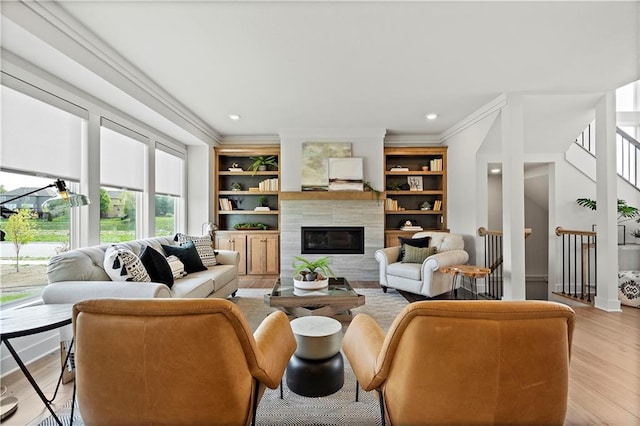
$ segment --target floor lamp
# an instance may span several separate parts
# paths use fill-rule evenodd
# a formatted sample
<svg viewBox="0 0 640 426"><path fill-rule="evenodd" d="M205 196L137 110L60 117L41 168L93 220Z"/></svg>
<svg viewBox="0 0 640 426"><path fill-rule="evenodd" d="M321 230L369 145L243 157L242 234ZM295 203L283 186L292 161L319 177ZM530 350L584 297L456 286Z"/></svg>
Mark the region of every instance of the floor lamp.
<svg viewBox="0 0 640 426"><path fill-rule="evenodd" d="M11 202L30 195L47 188L55 187L58 193L57 196L51 198L45 201L42 205L42 209L46 211L55 209L65 205L72 207L78 207L91 204L91 200L86 195L74 193L66 189L66 183L62 180L58 179L53 183L7 200L0 202L0 215L5 219L18 212L17 211L5 208L4 205ZM4 386L0 390L0 421L8 417L16 411L18 406L18 399L12 396L3 397L7 390ZM0 241L5 241L5 232L0 229Z"/></svg>

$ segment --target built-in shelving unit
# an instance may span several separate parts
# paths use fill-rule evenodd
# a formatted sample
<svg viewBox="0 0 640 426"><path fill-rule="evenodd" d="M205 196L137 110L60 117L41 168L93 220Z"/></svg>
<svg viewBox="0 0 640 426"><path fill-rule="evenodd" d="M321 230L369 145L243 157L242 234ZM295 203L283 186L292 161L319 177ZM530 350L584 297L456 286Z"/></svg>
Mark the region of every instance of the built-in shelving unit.
<svg viewBox="0 0 640 426"><path fill-rule="evenodd" d="M265 157L274 156L279 165L280 151L278 146L235 146L215 149L216 178L215 186L216 194L215 218L219 229L216 233L215 248L239 251L241 258L239 268L239 274L262 275L273 275L279 273L279 250L280 176L279 167L269 166L263 171L251 171L252 157ZM237 224L260 224L260 227L236 229ZM268 207L268 211L255 209Z"/></svg>
<svg viewBox="0 0 640 426"><path fill-rule="evenodd" d="M447 192L447 147L386 147L385 152L384 164L385 198L385 246L393 246L398 245L397 236L409 236L419 231L415 230L401 231L404 222L409 221L415 226L420 226L425 230L447 230L446 214ZM428 169L422 170L425 165Z"/></svg>

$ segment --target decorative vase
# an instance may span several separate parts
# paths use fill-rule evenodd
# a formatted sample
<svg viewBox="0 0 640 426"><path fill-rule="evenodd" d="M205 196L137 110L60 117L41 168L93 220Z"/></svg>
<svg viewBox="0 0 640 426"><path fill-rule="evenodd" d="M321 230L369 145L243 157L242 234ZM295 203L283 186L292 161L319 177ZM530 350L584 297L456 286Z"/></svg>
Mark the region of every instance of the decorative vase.
<svg viewBox="0 0 640 426"><path fill-rule="evenodd" d="M258 168L259 171L265 171L267 170L267 166L265 165L259 165Z"/></svg>
<svg viewBox="0 0 640 426"><path fill-rule="evenodd" d="M425 172L429 170L429 167L427 166L422 166L422 171L426 171Z"/></svg>

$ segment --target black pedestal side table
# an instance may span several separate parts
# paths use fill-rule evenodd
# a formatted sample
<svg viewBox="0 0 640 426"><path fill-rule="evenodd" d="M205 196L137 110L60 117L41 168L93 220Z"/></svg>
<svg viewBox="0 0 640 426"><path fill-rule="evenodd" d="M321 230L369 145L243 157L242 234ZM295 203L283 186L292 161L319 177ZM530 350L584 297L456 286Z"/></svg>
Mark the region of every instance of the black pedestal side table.
<svg viewBox="0 0 640 426"><path fill-rule="evenodd" d="M316 316L307 316L292 320L290 324L297 343L296 353L291 358L287 367L286 377L287 385L291 391L301 396L312 397L326 396L334 393L341 389L344 383L344 363L340 350L342 338L342 326L340 322L330 317Z"/></svg>
<svg viewBox="0 0 640 426"><path fill-rule="evenodd" d="M63 425L53 410L52 403L55 399L62 380L64 369L67 365L73 344L73 339L69 349L52 398L48 399L44 394L10 342L10 339L32 335L59 328L72 323L72 304L52 304L50 305L40 305L1 311L0 316L0 334L1 342L4 343L21 370L57 423ZM71 420L73 422L73 409L74 401L72 401ZM74 384L74 399L75 397L75 382Z"/></svg>

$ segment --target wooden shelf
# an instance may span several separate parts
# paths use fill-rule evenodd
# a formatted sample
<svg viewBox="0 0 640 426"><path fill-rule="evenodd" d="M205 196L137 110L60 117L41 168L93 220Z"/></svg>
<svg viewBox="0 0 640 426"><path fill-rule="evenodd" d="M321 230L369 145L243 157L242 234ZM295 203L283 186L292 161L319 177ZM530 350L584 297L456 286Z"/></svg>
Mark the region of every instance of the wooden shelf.
<svg viewBox="0 0 640 426"><path fill-rule="evenodd" d="M301 191L297 192L291 191L286 192L280 192L280 200L375 200L380 199L381 201L384 197L382 193L378 194L376 198L376 192L370 191Z"/></svg>
<svg viewBox="0 0 640 426"><path fill-rule="evenodd" d="M430 210L387 210L386 209L385 214L396 214L401 215L414 214L427 215L431 214L435 215L439 215L443 214L443 210L436 210L438 211Z"/></svg>
<svg viewBox="0 0 640 426"><path fill-rule="evenodd" d="M220 196L221 195L258 195L256 196L265 195L278 195L278 192L274 191L240 191L226 190L223 190L219 191Z"/></svg>
<svg viewBox="0 0 640 426"><path fill-rule="evenodd" d="M248 210L220 210L218 213L221 215L272 215L276 215L280 212L277 210L262 211Z"/></svg>

